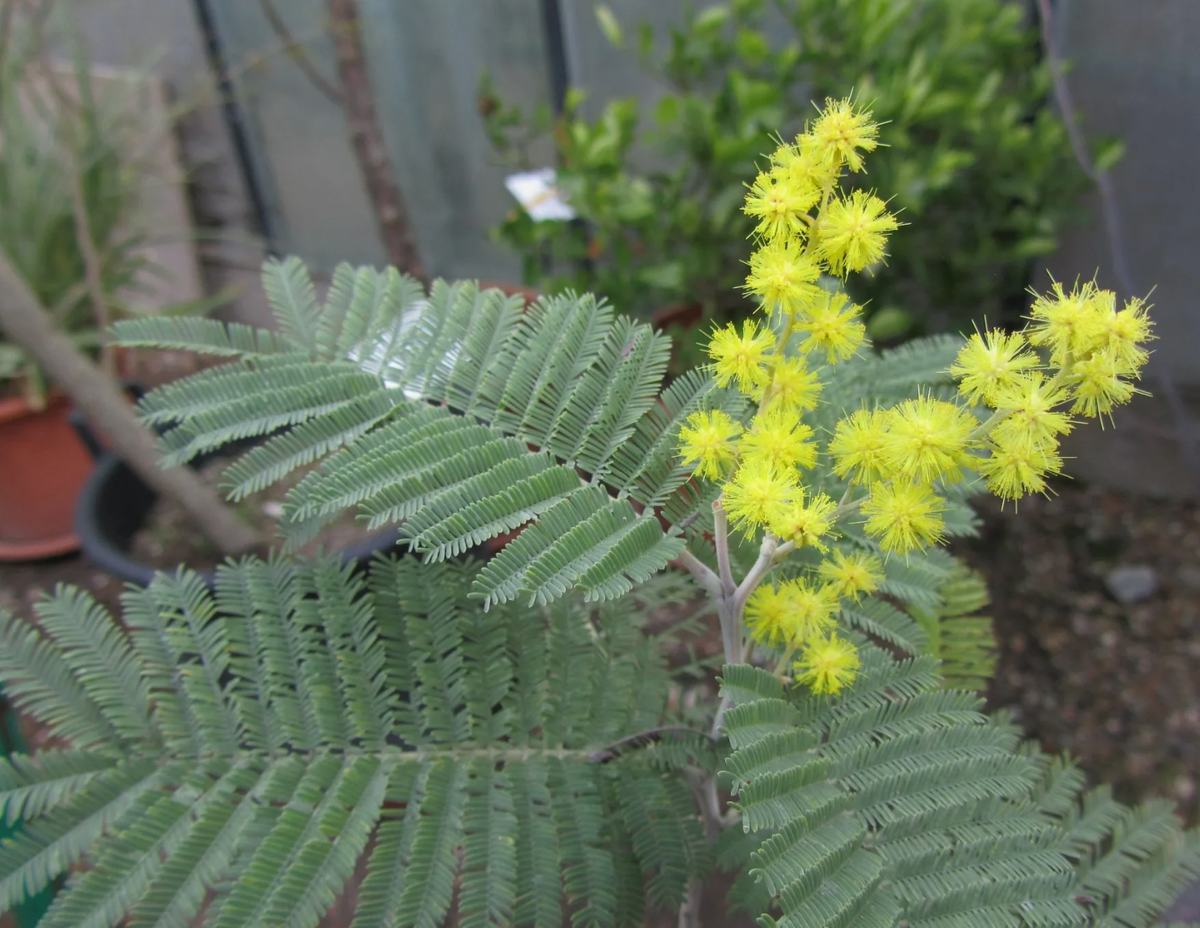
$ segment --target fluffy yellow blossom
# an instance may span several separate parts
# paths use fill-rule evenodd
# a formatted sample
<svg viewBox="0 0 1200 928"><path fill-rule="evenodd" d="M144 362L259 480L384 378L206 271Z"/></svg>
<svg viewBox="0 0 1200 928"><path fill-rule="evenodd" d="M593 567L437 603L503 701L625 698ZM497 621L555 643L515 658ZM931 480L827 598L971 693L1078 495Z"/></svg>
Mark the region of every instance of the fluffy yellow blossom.
<svg viewBox="0 0 1200 928"><path fill-rule="evenodd" d="M817 374L809 370L803 358L774 355L771 362L770 382L754 394L754 398L769 408L778 408L795 413L799 411L815 409L823 386Z"/></svg>
<svg viewBox="0 0 1200 928"><path fill-rule="evenodd" d="M823 292L817 283L820 275L820 267L796 240L769 242L752 253L749 264L750 269L744 288L759 300L766 311L790 314L798 312L820 298Z"/></svg>
<svg viewBox="0 0 1200 928"><path fill-rule="evenodd" d="M887 411L876 409L870 410L860 409L839 421L829 445L829 450L834 459L834 471L839 477L848 478L855 484L869 484L890 476L891 471L886 459L887 435Z"/></svg>
<svg viewBox="0 0 1200 928"><path fill-rule="evenodd" d="M878 558L865 552L857 551L851 553L835 550L831 558L823 560L818 569L818 573L837 594L841 598L857 598L861 595L874 592L883 580L882 565Z"/></svg>
<svg viewBox="0 0 1200 928"><path fill-rule="evenodd" d="M800 658L795 663L796 681L807 686L816 694L836 694L856 679L861 662L854 644L833 634L827 638L811 641Z"/></svg>
<svg viewBox="0 0 1200 928"><path fill-rule="evenodd" d="M795 467L811 468L816 464L817 444L812 440L813 431L794 414L781 407L772 407L754 417L748 430L739 442L739 448L746 461L766 461L780 470Z"/></svg>
<svg viewBox="0 0 1200 928"><path fill-rule="evenodd" d="M818 222L817 250L832 272L843 276L850 271L859 271L882 260L885 255L887 234L899 227L896 219L886 211L886 204L876 196L857 190L846 198L832 200L822 209Z"/></svg>
<svg viewBox="0 0 1200 928"><path fill-rule="evenodd" d="M997 409L1010 412L992 431L992 437L1001 442L1027 441L1033 444L1056 441L1058 436L1070 432L1073 426L1072 418L1056 409L1069 399L1066 389L1053 381L1048 381L1040 372L1030 372L993 392L992 403Z"/></svg>
<svg viewBox="0 0 1200 928"><path fill-rule="evenodd" d="M767 365L770 354L775 346L775 335L768 329L760 329L755 320L746 320L740 335L733 324L714 330L708 346L708 353L712 361L711 367L716 382L724 388L735 382L742 392L750 393L768 381Z"/></svg>
<svg viewBox="0 0 1200 928"><path fill-rule="evenodd" d="M800 492L795 469L781 469L764 460L749 460L740 466L724 489L724 507L732 524L750 535L760 527L769 525L781 516Z"/></svg>
<svg viewBox="0 0 1200 928"><path fill-rule="evenodd" d="M1068 293L1059 282L1053 282L1051 295L1039 295L1032 305L1028 335L1031 345L1049 347L1051 363L1060 367L1072 359L1077 360L1086 355L1090 346L1095 345L1102 334L1103 328L1101 311L1103 307L1097 305L1096 298L1098 291L1094 283L1078 284Z"/></svg>
<svg viewBox="0 0 1200 928"><path fill-rule="evenodd" d="M795 144L783 144L771 156L772 167L788 177L790 183L813 188L820 193L832 188L837 179L841 166L830 160L824 160L813 137L801 134L797 136Z"/></svg>
<svg viewBox="0 0 1200 928"><path fill-rule="evenodd" d="M883 452L887 470L920 483L930 483L939 478L954 480L961 476L960 465L964 462L968 441L977 421L971 414L953 404L928 397L906 400L886 413L886 438Z"/></svg>
<svg viewBox="0 0 1200 928"><path fill-rule="evenodd" d="M835 618L838 608L838 598L832 588L822 584L815 584L801 578L786 582L781 589L786 598L788 614L784 626L787 644L794 647L800 647L812 640L832 631L836 625Z"/></svg>
<svg viewBox="0 0 1200 928"><path fill-rule="evenodd" d="M815 148L824 161L840 166L843 162L854 172L863 170L863 159L859 151L872 152L878 147L878 125L871 120L869 112L855 111L850 99L837 100L827 99L824 110L809 132Z"/></svg>
<svg viewBox="0 0 1200 928"><path fill-rule="evenodd" d="M1099 317L1093 350L1103 353L1114 361L1118 369L1129 375L1134 375L1148 362L1149 352L1142 346L1155 337L1152 333L1153 324L1147 314L1147 306L1140 298L1133 298L1121 311L1115 311L1109 306ZM1115 303L1115 295L1107 291L1101 291L1111 297Z"/></svg>
<svg viewBox="0 0 1200 928"><path fill-rule="evenodd" d="M1061 472L1062 461L1053 443L1042 443L1019 440L1000 440L992 442L989 456L979 461L976 466L981 476L986 479L989 490L1004 500L1016 500L1030 493L1043 492L1046 488L1046 477Z"/></svg>
<svg viewBox="0 0 1200 928"><path fill-rule="evenodd" d="M760 173L748 192L743 209L744 213L759 221L754 232L768 242L778 242L802 237L807 233L808 222L806 212L820 201L821 194L818 188L800 177L794 178L786 168L777 167L767 172Z"/></svg>
<svg viewBox="0 0 1200 928"><path fill-rule="evenodd" d="M969 338L948 372L960 380L958 390L970 403L988 402L996 389L1014 384L1022 372L1038 367L1039 361L1035 355L1025 349L1026 341L1022 334L991 330L981 334L977 331Z"/></svg>
<svg viewBox="0 0 1200 928"><path fill-rule="evenodd" d="M943 501L926 486L912 483L899 482L876 484L860 509L867 518L865 529L868 534L879 538L882 550L893 553L903 554L926 547L941 540L944 530L944 522L941 514L944 508Z"/></svg>
<svg viewBox="0 0 1200 928"><path fill-rule="evenodd" d="M779 646L789 639L791 607L786 589L777 589L773 586L765 584L756 588L747 601L744 613L747 629L755 641L771 647Z"/></svg>
<svg viewBox="0 0 1200 928"><path fill-rule="evenodd" d="M838 504L824 493L817 493L805 501L798 496L769 526L771 532L780 539L792 541L798 546L812 546L822 551L827 550L821 539L831 532L833 525L833 517Z"/></svg>
<svg viewBox="0 0 1200 928"><path fill-rule="evenodd" d="M806 333L808 337L799 345L802 351L824 350L830 363L852 357L863 342L865 335L865 326L861 320L861 307L851 303L844 293L830 293L826 292L795 319L794 326L797 331Z"/></svg>
<svg viewBox="0 0 1200 928"><path fill-rule="evenodd" d="M710 412L697 412L690 415L679 433L683 464L695 464L694 473L715 481L727 473L736 457L736 441L742 426L721 410L714 410Z"/></svg>
<svg viewBox="0 0 1200 928"><path fill-rule="evenodd" d="M1129 402L1137 391L1131 384L1121 379L1120 372L1114 360L1103 352L1072 365L1069 379L1075 398L1070 412L1096 418L1110 413L1115 406Z"/></svg>

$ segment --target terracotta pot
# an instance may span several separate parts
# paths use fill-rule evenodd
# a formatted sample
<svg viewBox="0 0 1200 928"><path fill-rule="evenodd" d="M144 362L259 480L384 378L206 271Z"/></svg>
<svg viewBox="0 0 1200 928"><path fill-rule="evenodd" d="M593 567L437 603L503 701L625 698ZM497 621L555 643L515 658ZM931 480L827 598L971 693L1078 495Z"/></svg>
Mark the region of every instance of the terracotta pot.
<svg viewBox="0 0 1200 928"><path fill-rule="evenodd" d="M665 329L672 325L678 325L684 328L690 328L699 324L703 317L703 311L700 303L677 303L660 308L652 313L651 320L655 327L659 329Z"/></svg>
<svg viewBox="0 0 1200 928"><path fill-rule="evenodd" d="M27 561L58 556L78 550L79 542L73 528L74 509L82 487L92 469L91 456L69 421L71 405L67 397L53 393L47 397L46 409L40 411L33 409L21 398L0 399L0 561Z"/></svg>

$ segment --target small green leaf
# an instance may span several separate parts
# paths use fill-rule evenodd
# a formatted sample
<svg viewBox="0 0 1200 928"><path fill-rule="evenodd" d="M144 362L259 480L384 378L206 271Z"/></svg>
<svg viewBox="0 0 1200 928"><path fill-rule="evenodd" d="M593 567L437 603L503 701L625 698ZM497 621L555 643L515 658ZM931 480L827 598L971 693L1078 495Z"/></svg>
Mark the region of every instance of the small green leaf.
<svg viewBox="0 0 1200 928"><path fill-rule="evenodd" d="M594 9L597 24L607 39L614 47L621 48L624 44L623 30L615 15L607 4L597 4Z"/></svg>

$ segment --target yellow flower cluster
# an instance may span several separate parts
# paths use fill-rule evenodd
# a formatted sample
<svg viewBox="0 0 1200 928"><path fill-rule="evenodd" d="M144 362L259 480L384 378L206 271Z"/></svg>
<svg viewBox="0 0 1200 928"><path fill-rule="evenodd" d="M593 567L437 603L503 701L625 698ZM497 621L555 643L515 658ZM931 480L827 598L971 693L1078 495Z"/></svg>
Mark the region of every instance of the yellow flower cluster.
<svg viewBox="0 0 1200 928"><path fill-rule="evenodd" d="M888 235L900 225L875 194L839 189L844 172L864 170L864 156L878 147L876 124L849 100L829 101L817 119L794 142L782 144L748 190L744 211L758 223L745 287L766 317L716 329L707 348L716 384L742 392L757 406L745 427L720 410L692 413L680 433L682 459L698 476L724 482L720 504L731 526L751 537L764 532L780 547L809 547L826 557L839 520L856 514L883 554L905 554L937 543L943 538L945 500L937 489L977 473L1004 500L1046 490L1046 478L1061 471L1058 439L1072 428L1071 415L1103 416L1132 397L1151 334L1145 305L1136 299L1118 311L1113 294L1090 284L1036 298L1027 328L1021 333L987 332L970 337L949 372L958 380L958 403L923 395L892 406L851 410L821 437L802 418L820 401L821 377L808 366L814 355L830 366L856 355L865 339L860 307L822 284L823 273L841 278L884 260ZM834 634L839 599L875 589L875 567L836 550L804 578L759 588L747 602L747 624L755 641L798 656L795 678L819 692L836 692L855 678L859 662L853 645ZM804 483L823 455L819 439L827 439L828 468L847 485L840 503Z"/></svg>

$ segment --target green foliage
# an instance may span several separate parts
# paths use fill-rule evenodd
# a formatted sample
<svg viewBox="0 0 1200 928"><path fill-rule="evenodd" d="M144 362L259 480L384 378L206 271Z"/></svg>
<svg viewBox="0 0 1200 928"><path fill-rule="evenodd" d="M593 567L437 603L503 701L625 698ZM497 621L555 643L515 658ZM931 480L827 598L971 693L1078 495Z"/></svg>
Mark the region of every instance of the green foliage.
<svg viewBox="0 0 1200 928"><path fill-rule="evenodd" d="M124 595L123 627L87 596L66 588L38 605L38 630L0 613L0 679L14 702L66 743L62 748L0 761L0 811L25 829L0 847L0 913L86 859L89 863L56 898L42 925L184 925L204 910L208 926L315 926L366 852L369 872L360 889L354 926L426 926L441 921L457 887L459 919L468 926L516 923L558 928L567 903L573 926L635 924L645 898L657 905L678 905L689 877L707 869L709 853L684 780L672 772L676 763L714 764L713 744L703 735L664 731L668 678L657 643L615 606L586 610L577 596L544 610L481 611L466 595L475 567L405 561L376 562L365 579L327 562L296 565L251 560L219 569L215 595L185 571Z"/></svg>
<svg viewBox="0 0 1200 928"><path fill-rule="evenodd" d="M699 484L677 458L677 429L691 412L709 407L743 415L743 400L693 371L662 387L669 348L667 339L589 296L559 295L525 308L520 300L466 283L435 282L427 298L415 281L389 270L339 266L323 305L302 263L291 258L265 265L264 282L281 334L197 318L141 318L117 323L117 339L124 345L184 348L236 360L149 393L138 406L145 422L162 429L166 464L180 464L239 438L268 437L231 466L225 475L232 498L255 492L316 459L325 462L290 491L282 528L291 544L304 543L347 508L355 507L372 527L400 521L403 541L428 560L441 561L524 526L525 530L473 582L486 606L516 599L548 603L574 587L591 600L615 599L662 568L712 525L713 484ZM886 405L941 385L960 340L945 336L830 368L822 415L832 417L867 402ZM960 499L946 515L951 533L974 530L969 507ZM842 493L837 480L826 467L813 475L832 493Z"/></svg>
<svg viewBox="0 0 1200 928"><path fill-rule="evenodd" d="M864 648L864 672L852 690L835 699L783 688L778 679L752 666L728 666L723 673L723 689L735 702L724 720L733 751L723 766L743 825L725 832L718 855L723 867L741 872L731 900L773 925L969 925L990 926L1151 924L1169 905L1177 892L1200 874L1200 833L1182 831L1178 820L1158 801L1133 810L1114 801L1105 788L1084 792L1083 776L1068 764L1021 745L1012 725L982 715L978 698L945 689L931 657L897 662L880 650Z"/></svg>
<svg viewBox="0 0 1200 928"><path fill-rule="evenodd" d="M928 652L941 659L941 672L948 687L982 692L994 674L997 660L991 618L976 613L990 602L984 579L979 573L961 564L954 564L939 591L941 601L932 608L912 607L912 613L929 638Z"/></svg>
<svg viewBox="0 0 1200 928"><path fill-rule="evenodd" d="M1050 252L1087 181L1073 160L1063 125L1045 104L1050 81L1035 31L1022 24L1022 7L1003 0L757 0L694 7L666 36L641 31L641 66L666 88L648 120L632 99L607 100L593 120L579 92L553 129L559 183L583 222L538 222L516 209L496 233L523 256L526 281L553 291L566 287L603 293L619 305L643 312L681 302L698 304L710 318L746 313L748 307L738 290L744 275L745 242L754 224L740 212L745 185L779 136L790 140L815 113L811 102L855 94L886 127L887 145L872 154L869 174L856 176L860 186L884 192L907 226L891 237L888 265L847 284L856 302L869 301L874 336L883 339L905 334L913 323L932 331L976 320L1012 321L1023 309L1032 260ZM480 91L485 122L497 151L518 166L531 167L526 146L550 125L545 112L527 121L486 84ZM610 14L601 24L611 37L620 31Z"/></svg>

